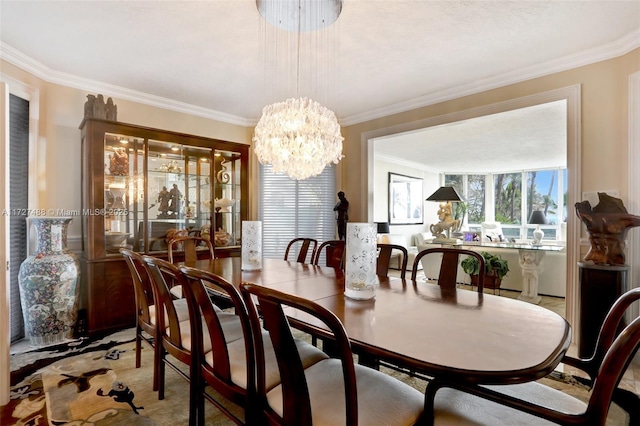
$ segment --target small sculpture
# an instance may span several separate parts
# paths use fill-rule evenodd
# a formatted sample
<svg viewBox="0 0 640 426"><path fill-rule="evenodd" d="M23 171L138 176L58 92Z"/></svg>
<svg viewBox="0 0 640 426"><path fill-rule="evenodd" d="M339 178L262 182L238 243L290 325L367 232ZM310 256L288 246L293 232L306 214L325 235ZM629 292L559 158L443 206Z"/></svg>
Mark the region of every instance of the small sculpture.
<svg viewBox="0 0 640 426"><path fill-rule="evenodd" d="M640 217L628 213L621 199L609 196L605 193L598 193L599 203L593 209L588 201L579 202L575 204L576 214L586 226L591 246L584 258L585 261L592 261L596 264L603 265L625 265L625 259L624 251L626 234L631 227L640 226Z"/></svg>
<svg viewBox="0 0 640 426"><path fill-rule="evenodd" d="M109 156L110 161L109 170L112 175L123 176L127 176L129 173L129 161L127 151L123 148L115 148L113 154Z"/></svg>
<svg viewBox="0 0 640 426"><path fill-rule="evenodd" d="M222 160L221 165L221 170L217 173L216 178L219 184L220 183L225 184L229 182L230 180L230 175L227 171L227 167L225 166L226 160Z"/></svg>
<svg viewBox="0 0 640 426"><path fill-rule="evenodd" d="M182 195L178 188L177 184L173 184L172 188L169 192L170 195L169 200L169 206L168 210L170 215L178 216L180 213L180 202Z"/></svg>
<svg viewBox="0 0 640 426"><path fill-rule="evenodd" d="M95 118L104 119L112 121L117 121L117 107L113 102L112 98L108 98L105 105L104 96L100 94L96 96L89 94L87 96L87 100L84 105L84 118Z"/></svg>
<svg viewBox="0 0 640 426"><path fill-rule="evenodd" d="M106 108L106 119L112 121L117 121L117 107L114 103L111 97L107 99Z"/></svg>
<svg viewBox="0 0 640 426"><path fill-rule="evenodd" d="M348 221L348 215L349 203L343 191L337 193L339 200L333 209L335 211L339 240L346 240L346 225Z"/></svg>
<svg viewBox="0 0 640 426"><path fill-rule="evenodd" d="M449 237L443 232L447 231L450 235L451 232L459 232L462 225L460 219L454 219L452 215L452 207L450 202L446 202L441 204L440 204L438 212L439 223L430 225L430 232L434 235L436 239L445 239Z"/></svg>
<svg viewBox="0 0 640 426"><path fill-rule="evenodd" d="M217 197L214 201L214 206L215 208L219 208L218 212L230 212L229 207L233 206L233 205L235 201L232 199L223 198L219 199Z"/></svg>
<svg viewBox="0 0 640 426"><path fill-rule="evenodd" d="M215 246L224 246L228 245L231 238L231 235L225 231L221 228L218 228L214 235L214 240Z"/></svg>
<svg viewBox="0 0 640 426"><path fill-rule="evenodd" d="M157 201L159 205L158 209L159 213L159 218L166 217L169 210L170 193L164 185L162 189L158 194Z"/></svg>

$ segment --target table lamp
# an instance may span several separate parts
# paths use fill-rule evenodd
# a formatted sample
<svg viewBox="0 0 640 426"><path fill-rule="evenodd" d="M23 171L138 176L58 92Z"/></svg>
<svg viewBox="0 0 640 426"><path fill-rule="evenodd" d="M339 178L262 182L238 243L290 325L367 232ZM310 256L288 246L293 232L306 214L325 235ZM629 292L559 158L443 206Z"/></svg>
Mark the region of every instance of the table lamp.
<svg viewBox="0 0 640 426"><path fill-rule="evenodd" d="M540 227L541 224L547 224L547 220L545 215L543 211L539 210L536 210L531 213L528 223L537 225L536 229L533 232L533 240L532 245L541 245L541 242L544 236L544 233Z"/></svg>
<svg viewBox="0 0 640 426"><path fill-rule="evenodd" d="M430 229L435 238L435 242L443 242L456 243L460 240L451 238L451 231L457 231L461 228L462 222L458 219L454 219L452 215L452 202L456 202L463 201L463 199L454 187L448 186L442 186L430 196L425 201L432 201L441 202L438 214L440 221L439 223L431 225ZM446 231L446 235L445 237L444 231Z"/></svg>
<svg viewBox="0 0 640 426"><path fill-rule="evenodd" d="M381 239L381 235L384 234L389 234L390 232L389 222L376 222L377 230L377 241L379 244L382 240Z"/></svg>

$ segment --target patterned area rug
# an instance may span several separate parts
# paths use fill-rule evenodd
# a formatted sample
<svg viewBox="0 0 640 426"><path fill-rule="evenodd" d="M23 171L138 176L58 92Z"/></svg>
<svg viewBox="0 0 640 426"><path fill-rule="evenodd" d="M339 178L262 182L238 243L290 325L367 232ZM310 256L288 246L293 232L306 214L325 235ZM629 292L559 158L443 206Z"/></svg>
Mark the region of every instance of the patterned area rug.
<svg viewBox="0 0 640 426"><path fill-rule="evenodd" d="M1 425L59 425L63 424L86 425L119 425L128 424L145 425L188 424L188 383L171 370L167 368L165 399L159 402L157 393L152 391L152 350L143 343L141 368L135 369L135 356L134 329L118 333L100 341L77 345L66 350L59 348L12 356L12 368L16 367L15 378L22 374L22 379L12 387L10 403L0 408ZM586 401L589 396L589 388L566 374L555 373L548 378L542 379L546 384ZM206 425L233 425L231 421L211 404L206 403ZM424 393L427 382L389 369L383 370ZM607 425L629 425L625 412L612 403ZM26 362L30 359L34 365L41 365L37 371Z"/></svg>

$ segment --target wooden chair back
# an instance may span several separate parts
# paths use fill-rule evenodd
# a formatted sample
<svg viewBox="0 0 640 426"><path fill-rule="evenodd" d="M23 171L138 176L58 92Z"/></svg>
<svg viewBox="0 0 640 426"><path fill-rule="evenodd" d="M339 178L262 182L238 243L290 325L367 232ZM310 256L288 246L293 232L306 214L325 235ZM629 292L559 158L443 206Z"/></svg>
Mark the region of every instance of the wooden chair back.
<svg viewBox="0 0 640 426"><path fill-rule="evenodd" d="M186 280L185 297L193 302L204 318L205 329L203 331L203 323L198 321L192 328L192 335L197 337L198 343L197 347L201 348L204 333L210 338L213 358L212 364L205 362L205 354L201 351L194 353L193 363L198 366L200 376L210 386L226 398L236 404L245 408L245 420L249 423L255 413L256 354L253 342L253 335L245 303L239 291L230 283L221 277L203 270L183 266L179 268ZM238 338L226 334L222 321L228 321L230 314L226 313L219 314L220 310L216 308L211 299L212 292L223 298L230 300L235 310L235 314L241 325L244 344L244 353L246 360L245 366L247 387L238 386L232 379L230 354L228 344ZM225 403L217 400L207 392L204 392L204 385L198 391L199 401L206 398L235 422L241 421ZM198 403L200 410L204 408Z"/></svg>
<svg viewBox="0 0 640 426"><path fill-rule="evenodd" d="M184 236L171 239L168 244L168 254L169 262L174 263L177 261L176 256L179 253L184 255L184 262L187 264L193 264L198 258L198 252L202 252L197 247L206 247L207 251L206 258L211 259L215 259L215 250L213 244L210 239L206 239L201 237L188 236Z"/></svg>
<svg viewBox="0 0 640 426"><path fill-rule="evenodd" d="M394 250L401 251L402 261L399 263L401 271L401 278L405 279L408 260L408 250L403 246L392 244L376 244L379 251L377 259L376 273L380 276L388 276L389 267L392 255Z"/></svg>
<svg viewBox="0 0 640 426"><path fill-rule="evenodd" d="M320 259L324 249L325 254L325 266L328 266L342 269L344 264L345 246L345 240L330 240L322 243L316 252L312 264L316 265L320 265Z"/></svg>
<svg viewBox="0 0 640 426"><path fill-rule="evenodd" d="M423 250L416 255L413 265L411 278L412 282L416 280L419 263L424 256L433 255L442 255L438 279L438 285L454 290L457 286L458 267L461 261L467 256L475 257L479 261L478 292L482 293L484 288L484 284L486 273L485 263L484 259L480 253L471 250L452 248L437 247Z"/></svg>
<svg viewBox="0 0 640 426"><path fill-rule="evenodd" d="M154 360L153 389L155 392L158 388L157 368L158 350L156 343L159 332L158 325L154 315L151 314L150 309L155 304L152 286L142 256L138 253L129 249L123 248L118 249L125 259L131 275L134 288L134 294L136 313L135 362L136 369L141 367L141 344L143 340L149 344L154 350Z"/></svg>
<svg viewBox="0 0 640 426"><path fill-rule="evenodd" d="M635 288L625 293L613 304L605 318L601 327L593 354L590 358L582 359L565 355L562 361L564 363L576 367L585 372L589 375L589 379L577 378L579 380L592 387L595 380L602 365L603 360L623 326L625 313L632 304L640 299L640 288ZM613 392L612 400L630 415L630 424L635 424L640 422L640 396L633 392L620 388L616 388Z"/></svg>
<svg viewBox="0 0 640 426"><path fill-rule="evenodd" d="M126 248L120 248L119 250L123 255L129 269L134 287L134 291L137 321L144 328L151 328L156 329L152 323L150 315L149 307L154 305L154 299L152 287L142 256L138 253Z"/></svg>
<svg viewBox="0 0 640 426"><path fill-rule="evenodd" d="M309 249L311 249L311 253L309 259L309 264L313 261L316 250L318 244L317 240L309 238L304 238L296 238L291 240L288 245L285 252L284 260L288 260L289 258L290 251L298 246L299 246L298 254L296 262L301 263L307 263L307 256L309 252Z"/></svg>
<svg viewBox="0 0 640 426"><path fill-rule="evenodd" d="M158 368L158 379L159 383L158 398L164 399L164 378L165 364L169 366L187 381L191 382L193 365L191 347L185 347L183 343L183 331L180 326L180 322L173 296L170 291L170 283L176 283L184 289L185 281L183 276L175 265L164 260L144 254L143 258L154 292L154 297L157 308L156 321L160 330L157 345L161 344L163 349ZM200 321L199 312L196 312L191 304L187 303L190 322L196 321ZM164 350L176 359L189 367L186 373L178 366L165 356Z"/></svg>
<svg viewBox="0 0 640 426"><path fill-rule="evenodd" d="M346 332L341 322L333 313L309 300L250 283L241 283L241 291L249 312L257 353L264 352L264 346L261 333L258 312L252 298L256 297L264 323L264 327L268 332L274 348L280 375L283 394L283 417L266 408L266 414L272 424L303 425L312 425L312 415L309 391L302 362L283 307L293 307L322 321L334 336L335 357L341 360L344 383L346 410L346 425L356 425L358 421L358 408L355 370L352 351ZM263 402L266 397L264 360L258 360L257 369L257 382L258 396Z"/></svg>

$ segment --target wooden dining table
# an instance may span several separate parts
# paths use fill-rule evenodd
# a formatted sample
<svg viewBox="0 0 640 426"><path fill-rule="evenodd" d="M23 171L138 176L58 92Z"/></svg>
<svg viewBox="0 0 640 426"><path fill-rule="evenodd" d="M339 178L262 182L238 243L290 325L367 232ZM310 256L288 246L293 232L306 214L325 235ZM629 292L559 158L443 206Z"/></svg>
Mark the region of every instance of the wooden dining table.
<svg viewBox="0 0 640 426"><path fill-rule="evenodd" d="M461 381L468 384L512 384L538 380L553 371L569 347L571 336L571 329L567 321L557 314L542 307L513 299L461 289L446 291L436 284L397 278L379 277L375 298L370 300L354 300L344 296L344 273L338 269L275 259L264 259L262 271L242 271L240 258L232 257L210 260L201 260L189 265L219 275L238 287L244 281L261 285L311 300L333 312L343 323L355 352L376 359L380 359L427 376L449 381ZM292 326L321 337L330 337L326 328L316 319L300 311L288 308L287 313Z"/></svg>

